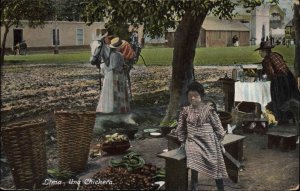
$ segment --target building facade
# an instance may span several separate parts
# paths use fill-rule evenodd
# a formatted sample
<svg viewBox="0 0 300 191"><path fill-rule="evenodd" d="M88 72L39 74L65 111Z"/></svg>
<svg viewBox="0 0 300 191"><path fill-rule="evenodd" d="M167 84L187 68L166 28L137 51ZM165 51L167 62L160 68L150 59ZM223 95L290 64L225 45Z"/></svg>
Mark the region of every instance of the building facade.
<svg viewBox="0 0 300 191"><path fill-rule="evenodd" d="M233 46L233 42L232 40L234 35L238 36L239 41L239 45L244 46L249 45L250 43L250 31L248 27L242 23L238 21L220 20L215 17L206 17L206 18L203 23L201 28L199 37L197 41L197 47L224 47ZM174 45L174 34L175 30L168 30L168 31L165 35L166 39L166 43L168 47L173 47Z"/></svg>
<svg viewBox="0 0 300 191"><path fill-rule="evenodd" d="M50 21L45 23L44 27L32 28L28 27L27 21L23 21L22 27L15 26L11 27L7 36L6 43L6 49L10 49L18 43L25 40L29 49L47 49L55 47L55 40L57 37L57 43L58 47L66 48L69 47L86 47L102 33L104 29L104 22L96 22L89 26L88 26L83 22L79 22L57 21L58 22ZM4 28L5 27L1 27L1 42L3 38Z"/></svg>

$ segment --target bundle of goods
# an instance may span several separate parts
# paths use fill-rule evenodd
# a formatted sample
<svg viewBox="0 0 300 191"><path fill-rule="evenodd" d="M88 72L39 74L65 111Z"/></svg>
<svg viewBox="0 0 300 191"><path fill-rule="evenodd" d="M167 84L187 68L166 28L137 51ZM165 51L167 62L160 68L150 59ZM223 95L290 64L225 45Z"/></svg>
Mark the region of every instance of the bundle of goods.
<svg viewBox="0 0 300 191"><path fill-rule="evenodd" d="M116 133L112 135L106 135L101 146L102 150L108 153L114 154L124 152L130 147L130 143L127 136L123 135L118 135L120 134Z"/></svg>

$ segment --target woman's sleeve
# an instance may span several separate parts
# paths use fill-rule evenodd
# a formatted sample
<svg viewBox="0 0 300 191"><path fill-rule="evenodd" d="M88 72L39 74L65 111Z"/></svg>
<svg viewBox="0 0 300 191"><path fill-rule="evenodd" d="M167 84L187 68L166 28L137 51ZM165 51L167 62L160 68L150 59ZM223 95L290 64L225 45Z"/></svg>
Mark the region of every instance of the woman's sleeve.
<svg viewBox="0 0 300 191"><path fill-rule="evenodd" d="M183 108L180 113L179 115L178 124L176 129L178 140L182 143L184 143L186 139L187 131L187 121L186 123L187 113L186 108Z"/></svg>
<svg viewBox="0 0 300 191"><path fill-rule="evenodd" d="M264 59L262 62L263 69L263 73L267 74L268 78L272 78L270 77L274 76L274 70L272 66L271 60L269 59Z"/></svg>
<svg viewBox="0 0 300 191"><path fill-rule="evenodd" d="M212 126L214 131L216 134L219 141L220 142L222 142L226 133L226 132L223 127L221 123L221 121L215 109L211 108L209 116L210 122Z"/></svg>

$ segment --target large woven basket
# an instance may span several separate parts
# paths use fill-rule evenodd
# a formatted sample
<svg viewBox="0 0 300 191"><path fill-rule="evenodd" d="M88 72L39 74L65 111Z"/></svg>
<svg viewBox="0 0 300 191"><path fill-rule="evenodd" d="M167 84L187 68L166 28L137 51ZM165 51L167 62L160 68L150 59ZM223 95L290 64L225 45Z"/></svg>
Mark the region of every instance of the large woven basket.
<svg viewBox="0 0 300 191"><path fill-rule="evenodd" d="M233 122L238 126L239 126L243 123L244 119L249 119L254 118L258 115L254 112L245 112L240 110L239 107L239 106L242 102L238 104L237 105L235 108L234 107L231 113Z"/></svg>
<svg viewBox="0 0 300 191"><path fill-rule="evenodd" d="M72 173L76 173L81 172L85 170L89 153L90 144L92 139L92 135L93 129L95 122L96 112L88 112L66 111L56 111L55 114L56 129L57 135L58 152L59 168L61 170L68 171Z"/></svg>
<svg viewBox="0 0 300 191"><path fill-rule="evenodd" d="M35 187L40 187L47 175L46 149L45 148L45 126L46 122L42 120L37 120L33 121L25 121L12 124L6 126L2 128L2 134L3 148L5 152L7 160L11 169L11 170L16 188L24 188L31 189Z"/></svg>

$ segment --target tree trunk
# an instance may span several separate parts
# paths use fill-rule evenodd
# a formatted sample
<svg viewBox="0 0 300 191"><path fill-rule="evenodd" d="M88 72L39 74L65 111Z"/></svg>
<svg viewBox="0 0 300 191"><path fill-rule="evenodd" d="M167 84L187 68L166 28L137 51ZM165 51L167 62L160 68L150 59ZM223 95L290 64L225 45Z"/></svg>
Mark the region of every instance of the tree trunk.
<svg viewBox="0 0 300 191"><path fill-rule="evenodd" d="M298 4L294 3L294 18L295 34L295 58L294 65L295 73L296 77L300 77L300 70L299 72L300 66L300 53L299 55L300 49L300 4Z"/></svg>
<svg viewBox="0 0 300 191"><path fill-rule="evenodd" d="M0 64L3 65L4 61L5 51L5 47L7 35L9 31L9 27L6 25L4 25L5 30L3 36L3 38L1 44L1 53Z"/></svg>
<svg viewBox="0 0 300 191"><path fill-rule="evenodd" d="M170 87L170 98L166 114L162 122L168 122L177 119L178 112L180 108L187 100L186 95L187 85L194 80L193 71L193 61L194 59L196 46L202 24L206 16L207 12L204 13L200 16L196 17L187 12L183 17L177 28L175 32L174 41L174 45L172 67L172 77Z"/></svg>

